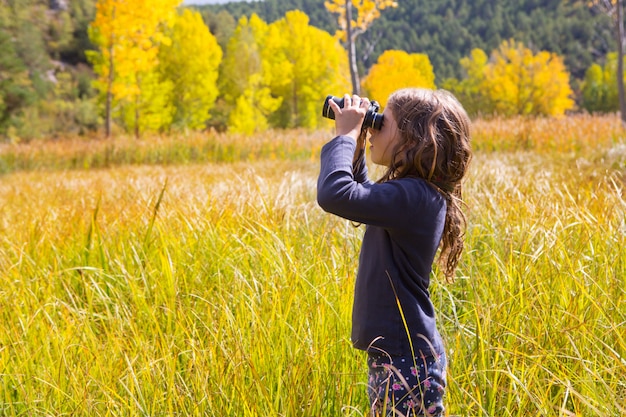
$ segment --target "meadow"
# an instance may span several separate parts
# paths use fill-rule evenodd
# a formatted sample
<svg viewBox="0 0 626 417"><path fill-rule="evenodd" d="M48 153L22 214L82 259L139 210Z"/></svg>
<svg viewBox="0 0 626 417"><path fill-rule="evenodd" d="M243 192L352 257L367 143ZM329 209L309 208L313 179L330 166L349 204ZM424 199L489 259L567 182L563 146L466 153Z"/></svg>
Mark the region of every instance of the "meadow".
<svg viewBox="0 0 626 417"><path fill-rule="evenodd" d="M0 416L366 416L367 411L365 355L351 348L349 338L353 288L362 228L325 213L315 203L320 146L331 136L329 131L278 131L247 137L212 132L163 137L100 139L67 138L41 142L0 144ZM626 416L626 142L618 116L579 116L556 119L499 119L474 122L474 160L465 187L469 223L464 254L455 283L447 283L436 269L433 274L432 294L449 357L447 408L450 416Z"/></svg>

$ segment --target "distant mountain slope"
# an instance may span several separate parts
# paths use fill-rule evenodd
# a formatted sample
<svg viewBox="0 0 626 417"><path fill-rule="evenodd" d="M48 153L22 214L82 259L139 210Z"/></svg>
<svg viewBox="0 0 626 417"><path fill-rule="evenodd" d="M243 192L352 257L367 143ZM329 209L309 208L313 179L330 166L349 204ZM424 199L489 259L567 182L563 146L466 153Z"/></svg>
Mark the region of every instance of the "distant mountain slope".
<svg viewBox="0 0 626 417"><path fill-rule="evenodd" d="M357 45L360 65L365 69L372 65L384 50L395 49L428 54L434 67L438 82L449 77L461 77L459 59L468 55L473 48L480 48L490 53L504 40L513 38L536 50L547 50L564 56L566 64L574 78L581 79L586 69L594 62L601 62L608 51L615 50L607 16L594 13L585 6L584 2L552 0L398 0L398 8L384 10L382 15L365 34L360 37ZM257 14L269 23L280 18L289 10L296 9L304 11L310 18L311 24L332 33L336 30L335 17L326 11L323 0L265 0L260 2L241 2L198 7L205 13L215 13L226 9L236 20L242 15Z"/></svg>

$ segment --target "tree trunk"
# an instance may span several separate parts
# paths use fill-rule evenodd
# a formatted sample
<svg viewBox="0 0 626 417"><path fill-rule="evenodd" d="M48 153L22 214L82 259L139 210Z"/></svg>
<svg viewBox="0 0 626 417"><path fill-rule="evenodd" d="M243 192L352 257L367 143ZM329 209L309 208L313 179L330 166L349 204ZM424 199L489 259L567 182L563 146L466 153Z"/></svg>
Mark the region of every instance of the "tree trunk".
<svg viewBox="0 0 626 417"><path fill-rule="evenodd" d="M140 138L140 129L139 125L140 121L140 112L139 108L140 102L140 96L136 96L135 111L135 124L134 128L135 138L138 139Z"/></svg>
<svg viewBox="0 0 626 417"><path fill-rule="evenodd" d="M623 4L622 0L618 0L616 3L616 26L617 24L616 32L618 56L617 65L617 81L619 98L621 119L623 125L626 125L626 100L624 84L624 34L623 11Z"/></svg>
<svg viewBox="0 0 626 417"><path fill-rule="evenodd" d="M112 91L114 80L114 73L115 69L114 56L115 49L114 47L116 40L115 34L113 31L110 36L109 43L109 73L107 83L106 105L105 110L105 137L108 138L111 136L112 120L112 105L113 95ZM111 19L114 20L116 15L116 8L113 6Z"/></svg>
<svg viewBox="0 0 626 417"><path fill-rule="evenodd" d="M348 53L349 63L353 94L360 95L360 82L356 58L356 52L355 41L353 34L351 23L352 19L352 4L351 0L346 0L346 35L347 39Z"/></svg>
<svg viewBox="0 0 626 417"><path fill-rule="evenodd" d="M135 119L134 130L135 138L139 140L141 131L140 128L140 119L143 114L142 114L140 110L140 106L142 101L142 93L143 91L141 82L142 80L140 75L136 75L136 81L138 88L138 93L135 98Z"/></svg>
<svg viewBox="0 0 626 417"><path fill-rule="evenodd" d="M299 120L298 95L297 93L298 89L296 84L297 82L295 79L292 85L292 96L291 117L289 121L288 120L289 127L299 127Z"/></svg>
<svg viewBox="0 0 626 417"><path fill-rule="evenodd" d="M112 44L111 44L109 56L109 74L107 84L106 100L105 115L105 137L109 138L111 134L112 116L112 87L114 79L114 61L113 57L114 49Z"/></svg>

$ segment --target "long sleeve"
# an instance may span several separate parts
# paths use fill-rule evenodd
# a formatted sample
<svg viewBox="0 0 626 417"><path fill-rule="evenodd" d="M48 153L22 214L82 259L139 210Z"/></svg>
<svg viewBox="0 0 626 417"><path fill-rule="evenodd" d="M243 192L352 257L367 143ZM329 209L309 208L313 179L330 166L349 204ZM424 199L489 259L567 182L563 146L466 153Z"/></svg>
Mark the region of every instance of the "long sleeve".
<svg viewBox="0 0 626 417"><path fill-rule="evenodd" d="M368 176L368 170L366 162L365 153L365 149L360 149L359 154L353 164L353 168L352 169L354 178L357 183L366 183L371 182Z"/></svg>
<svg viewBox="0 0 626 417"><path fill-rule="evenodd" d="M352 340L355 347L365 350L373 348L381 349L391 354L408 353L414 348L430 354L431 348L440 353L443 349L441 339L436 328L434 309L429 297L428 287L433 261L439 245L444 226L446 213L446 202L443 196L424 180L417 178L402 178L375 184L367 179L367 169L356 164L352 166L356 142L348 137L337 136L322 148L320 173L317 186L317 201L325 211L366 225L359 261L353 310Z"/></svg>
<svg viewBox="0 0 626 417"><path fill-rule="evenodd" d="M419 210L422 205L427 204L433 198L439 198L438 194L422 181L414 178L401 179L378 184L367 179L367 170L364 159L361 166L353 167L354 152L356 145L353 139L339 135L322 147L320 172L317 185L317 202L326 211L356 222L390 228L404 228L407 221L412 221L413 210ZM426 192L419 192L426 188Z"/></svg>
<svg viewBox="0 0 626 417"><path fill-rule="evenodd" d="M324 210L343 217L341 206L343 206L342 200L350 199L349 195L357 184L355 174L362 177L363 173L363 168L354 172L352 162L356 145L355 141L350 138L343 136L338 136L333 139L322 147L321 156L321 163L320 172L317 185L317 199L318 203Z"/></svg>

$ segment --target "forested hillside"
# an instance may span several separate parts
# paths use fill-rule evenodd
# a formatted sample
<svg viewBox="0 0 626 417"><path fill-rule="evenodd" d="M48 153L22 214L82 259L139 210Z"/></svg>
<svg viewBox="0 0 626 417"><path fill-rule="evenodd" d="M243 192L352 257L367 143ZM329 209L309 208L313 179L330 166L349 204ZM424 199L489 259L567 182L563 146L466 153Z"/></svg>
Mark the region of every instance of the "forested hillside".
<svg viewBox="0 0 626 417"><path fill-rule="evenodd" d="M93 77L91 69L87 62L85 52L92 47L88 34L88 27L94 16L96 0L0 0L0 137L11 138L37 136L41 133L68 131L81 133L98 128L98 111L94 97L95 93L91 84Z"/></svg>
<svg viewBox="0 0 626 417"><path fill-rule="evenodd" d="M588 7L588 2L574 0L397 0L398 8L386 9L366 33L359 38L357 46L360 64L366 71L383 51L390 49L396 49L427 54L432 62L438 83L449 77L457 78L462 75L458 60L468 55L474 47L488 51L495 49L503 40L514 39L523 43L535 50L545 50L563 56L570 72L575 79L582 79L586 69L594 62L601 64L608 51L615 51L609 19L605 14L596 13ZM215 21L211 16L226 11L236 19L240 16L255 13L268 22L279 19L287 10L298 9L306 12L313 25L333 33L337 27L335 17L326 11L323 0L266 0L253 2L240 2L198 7L208 20Z"/></svg>

